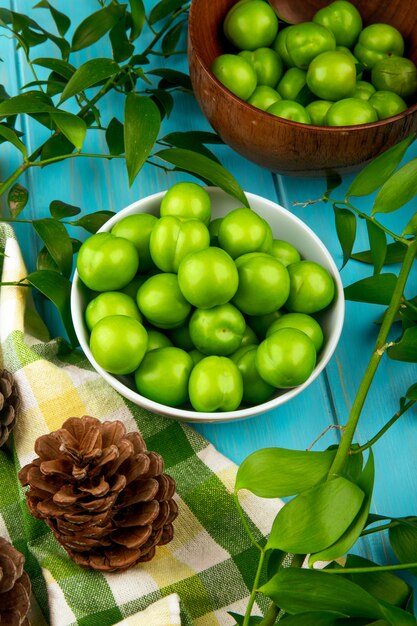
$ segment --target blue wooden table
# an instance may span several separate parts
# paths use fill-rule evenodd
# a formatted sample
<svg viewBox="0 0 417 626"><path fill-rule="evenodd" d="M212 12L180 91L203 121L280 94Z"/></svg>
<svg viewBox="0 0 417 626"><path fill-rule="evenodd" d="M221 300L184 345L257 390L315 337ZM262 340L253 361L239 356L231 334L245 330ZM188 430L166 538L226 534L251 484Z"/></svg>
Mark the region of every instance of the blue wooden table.
<svg viewBox="0 0 417 626"><path fill-rule="evenodd" d="M336 352L323 374L304 392L278 409L245 421L223 424L206 424L194 426L223 453L239 464L252 451L267 446L307 449L324 430L329 429L314 449L322 449L338 441L339 431L336 427L345 423L376 338L378 328L374 323L382 313L382 307L347 302L345 327ZM31 171L19 181L30 190L30 201L21 217L28 219L49 216L48 206L52 200L58 199L80 207L87 213L101 209L118 211L135 200L167 188L178 180L193 179L182 174L167 174L160 169L146 164L130 190L123 162L86 159L74 159L52 165L42 171ZM295 213L315 231L329 249L338 265L342 264L341 250L337 239L332 208L321 202L303 208L293 204L321 197L326 187L326 180L287 178L275 175L248 162L224 145L217 149L217 154L246 191L255 193L277 202ZM376 459L376 483L373 512L394 516L417 514L417 434L416 411L411 409L374 448ZM376 433L397 410L399 398L417 378L417 368L384 358L364 409L358 432L358 440L363 444ZM33 79L24 60L22 51L16 51L13 41L3 37L0 41L0 81L11 95L16 95L22 87ZM163 134L177 130L210 130L191 95L178 94L172 116L163 122ZM28 268L33 269L41 244L28 224L17 224L16 229ZM70 15L74 25L99 7L96 0L73 1L55 0L54 6ZM358 547L360 553L379 562L393 561L383 537L372 535ZM3 0L1 6L31 15L54 28L45 9L32 9L33 0ZM371 273L370 267L351 261L342 271L343 284L347 285ZM18 151L1 147L0 177L4 179L19 163ZM63 330L54 310L46 301L37 300L40 311L53 336ZM32 151L48 134L41 125L34 122L21 128ZM99 42L91 48L74 54L76 65L93 57L111 57L111 52L105 43ZM122 98L114 94L103 103L103 115L109 119L116 114L122 119ZM186 58L178 56L167 61L153 56L153 67L167 66L186 71ZM96 131L85 147L86 151L106 152L103 132ZM401 232L412 211L411 207L386 221L395 231ZM56 50L47 43L32 51L32 57L56 55ZM368 249L367 235L361 228L355 250ZM416 146L408 152L407 159L415 157L417 150ZM370 210L369 200L360 203L364 210ZM351 176L345 178L342 189L350 183ZM148 9L156 3L149 0Z"/></svg>

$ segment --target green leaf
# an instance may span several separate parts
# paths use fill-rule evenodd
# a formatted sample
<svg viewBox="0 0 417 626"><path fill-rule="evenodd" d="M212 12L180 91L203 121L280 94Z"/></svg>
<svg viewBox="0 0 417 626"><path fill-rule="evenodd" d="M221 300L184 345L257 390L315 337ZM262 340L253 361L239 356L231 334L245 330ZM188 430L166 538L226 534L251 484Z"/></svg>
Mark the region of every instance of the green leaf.
<svg viewBox="0 0 417 626"><path fill-rule="evenodd" d="M411 218L407 224L402 234L403 236L410 235L416 235L417 233L417 213L415 213Z"/></svg>
<svg viewBox="0 0 417 626"><path fill-rule="evenodd" d="M20 140L16 134L16 132L4 124L0 124L0 136L4 137L4 139L16 147L21 153L25 160L27 157L27 150L25 144Z"/></svg>
<svg viewBox="0 0 417 626"><path fill-rule="evenodd" d="M220 137L216 134L211 132L205 131L176 131L162 137L162 141L175 145L185 137L198 143L203 144L212 144L223 145L224 143Z"/></svg>
<svg viewBox="0 0 417 626"><path fill-rule="evenodd" d="M403 261L408 247L400 242L394 242L387 245L386 255L385 258L384 265L395 264ZM368 264L373 264L372 254L371 250L366 250L351 255L352 259Z"/></svg>
<svg viewBox="0 0 417 626"><path fill-rule="evenodd" d="M99 82L108 78L116 74L120 69L119 65L112 59L104 58L95 58L88 61L79 67L70 79L62 94L60 102L62 102Z"/></svg>
<svg viewBox="0 0 417 626"><path fill-rule="evenodd" d="M129 0L131 12L132 22L132 27L130 35L130 41L134 41L138 38L142 31L144 26L146 17L144 5L142 0Z"/></svg>
<svg viewBox="0 0 417 626"><path fill-rule="evenodd" d="M331 192L342 184L342 180L341 176L337 173L329 173L326 177L327 188L324 195L327 197L330 196ZM327 198L325 201L328 202Z"/></svg>
<svg viewBox="0 0 417 626"><path fill-rule="evenodd" d="M374 266L374 273L375 275L380 273L385 261L387 250L387 239L384 231L372 222L368 221L366 222L368 233L368 235L371 253Z"/></svg>
<svg viewBox="0 0 417 626"><path fill-rule="evenodd" d="M343 263L342 267L344 267L351 255L356 236L357 224L355 214L348 209L334 207L336 231L343 251Z"/></svg>
<svg viewBox="0 0 417 626"><path fill-rule="evenodd" d="M220 164L220 162L216 155L206 147L200 137L200 133L191 131L187 132L175 132L170 134L163 138L163 140L178 148L183 148L197 152L204 155Z"/></svg>
<svg viewBox="0 0 417 626"><path fill-rule="evenodd" d="M326 478L336 454L336 450L330 450L319 452L290 450L281 448L266 448L254 452L243 461L238 469L235 486L235 491L246 488L259 497L271 498L288 496L303 492L309 489Z"/></svg>
<svg viewBox="0 0 417 626"><path fill-rule="evenodd" d="M71 225L81 227L93 234L97 232L115 213L110 211L97 211L97 212L85 215L78 220L71 222Z"/></svg>
<svg viewBox="0 0 417 626"><path fill-rule="evenodd" d="M47 95L39 91L31 91L12 97L0 103L0 117L24 113L31 114L29 113L46 112L54 109L52 101Z"/></svg>
<svg viewBox="0 0 417 626"><path fill-rule="evenodd" d="M390 177L401 161L406 151L415 138L414 134L396 145L392 147L382 154L373 160L355 177L347 191L347 197L352 196L363 196L371 194L379 188Z"/></svg>
<svg viewBox="0 0 417 626"><path fill-rule="evenodd" d="M310 567L316 562L320 560L329 561L334 560L342 556L355 544L367 522L371 502L374 483L375 472L374 461L372 450L370 450L367 463L357 483L357 485L365 495L361 506L359 512L352 523L336 542L324 550L312 555L309 560Z"/></svg>
<svg viewBox="0 0 417 626"><path fill-rule="evenodd" d="M33 8L48 8L55 23L58 31L61 36L64 37L71 24L71 20L69 18L66 14L62 13L55 8L46 0L42 0Z"/></svg>
<svg viewBox="0 0 417 626"><path fill-rule="evenodd" d="M262 622L263 618L264 617L258 616L251 616L248 622L248 626L256 626ZM229 611L228 614L235 619L238 626L243 626L244 616Z"/></svg>
<svg viewBox="0 0 417 626"><path fill-rule="evenodd" d="M59 273L59 269L46 247L46 246L42 247L37 256L36 269L40 271L45 270L54 271Z"/></svg>
<svg viewBox="0 0 417 626"><path fill-rule="evenodd" d="M163 68L157 68L159 69L149 70L148 74L156 75L162 78L173 85L180 87L188 91L192 92L192 86L190 78L188 75L180 71Z"/></svg>
<svg viewBox="0 0 417 626"><path fill-rule="evenodd" d="M124 114L124 138L126 158L126 164L130 186L132 185L138 173L148 157L154 145L159 133L161 121L159 110L153 101L149 97L138 96L134 94L130 94L126 99Z"/></svg>
<svg viewBox="0 0 417 626"><path fill-rule="evenodd" d="M303 612L285 618L286 626L304 626L308 625L321 626L338 626L340 623L339 619L347 616L336 612L325 612L313 611L311 612Z"/></svg>
<svg viewBox="0 0 417 626"><path fill-rule="evenodd" d="M389 539L393 550L398 559L402 563L408 563L417 562L417 528L402 524L394 526L389 529ZM417 570L409 570L412 574L417 575Z"/></svg>
<svg viewBox="0 0 417 626"><path fill-rule="evenodd" d="M166 115L168 118L172 111L174 104L174 99L170 93L161 89L152 89L147 92L152 93L151 97L152 99L158 107L162 118Z"/></svg>
<svg viewBox="0 0 417 626"><path fill-rule="evenodd" d="M71 113L60 111L55 111L51 113L51 118L57 127L70 142L74 145L78 152L81 150L85 137L87 129L86 123L79 117Z"/></svg>
<svg viewBox="0 0 417 626"><path fill-rule="evenodd" d="M75 51L83 49L91 45L100 39L124 16L126 5L120 5L112 4L88 16L76 29L73 36L71 50Z"/></svg>
<svg viewBox="0 0 417 626"><path fill-rule="evenodd" d="M185 4L185 0L162 0L156 4L151 11L149 17L149 24L152 25L168 16L173 13L180 8Z"/></svg>
<svg viewBox="0 0 417 626"><path fill-rule="evenodd" d="M166 33L162 40L161 47L164 54L168 55L175 51L179 42L181 35L183 31L185 22L183 21L176 24L170 29Z"/></svg>
<svg viewBox="0 0 417 626"><path fill-rule="evenodd" d="M72 65L66 61L60 59L41 57L32 61L33 64L49 69L63 77L69 80L75 72L76 68Z"/></svg>
<svg viewBox="0 0 417 626"><path fill-rule="evenodd" d="M372 211L372 214L379 213L390 213L400 208L412 199L417 193L417 158L410 161L403 166L388 179L381 188L376 197Z"/></svg>
<svg viewBox="0 0 417 626"><path fill-rule="evenodd" d="M268 550L267 575L267 579L272 578L278 571L282 567L289 566L292 561L291 555L288 554L280 550Z"/></svg>
<svg viewBox="0 0 417 626"><path fill-rule="evenodd" d="M74 151L75 147L66 137L61 134L53 136L45 142L44 146L42 150L42 160L47 160L53 158L70 154Z"/></svg>
<svg viewBox="0 0 417 626"><path fill-rule="evenodd" d="M29 193L27 189L20 184L16 183L11 188L8 193L7 200L11 215L14 219L17 218L26 205L28 200Z"/></svg>
<svg viewBox="0 0 417 626"><path fill-rule="evenodd" d="M412 326L405 330L400 340L392 346L387 349L388 357L394 360L413 363L417 362L417 326Z"/></svg>
<svg viewBox="0 0 417 626"><path fill-rule="evenodd" d="M81 213L81 208L66 203L59 200L54 200L49 204L49 209L52 217L56 219L56 220L60 220L68 217L72 217Z"/></svg>
<svg viewBox="0 0 417 626"><path fill-rule="evenodd" d="M33 227L41 238L53 259L64 276L69 278L72 270L73 256L71 240L64 225L60 222L52 218L46 218L33 221Z"/></svg>
<svg viewBox="0 0 417 626"><path fill-rule="evenodd" d="M116 62L121 62L130 58L134 50L134 45L128 40L126 31L125 20L119 20L110 31L110 40L113 53L113 57Z"/></svg>
<svg viewBox="0 0 417 626"><path fill-rule="evenodd" d="M397 279L396 275L391 273L384 273L362 279L344 288L345 297L347 300L370 303L388 305L391 299L396 285Z"/></svg>
<svg viewBox="0 0 417 626"><path fill-rule="evenodd" d="M54 271L43 270L33 272L27 276L28 282L46 297L53 302L59 312L68 336L69 341L74 348L79 344L73 327L70 309L70 304L71 282L64 276Z"/></svg>
<svg viewBox="0 0 417 626"><path fill-rule="evenodd" d="M376 599L384 601L399 607L403 606L407 601L411 592L410 586L398 576L389 572L380 571L378 572L358 574L346 574L346 578L350 580L373 595ZM360 556L349 554L345 564L346 568L374 567L376 564Z"/></svg>
<svg viewBox="0 0 417 626"><path fill-rule="evenodd" d="M123 125L117 118L113 117L110 122L106 130L105 136L106 140L109 150L110 154L114 155L118 155L123 154L125 150L124 141L124 129Z"/></svg>
<svg viewBox="0 0 417 626"><path fill-rule="evenodd" d="M47 40L47 35L39 33L29 28L26 28L21 31L20 37L20 41L23 41L28 49L34 47L43 43Z"/></svg>
<svg viewBox="0 0 417 626"><path fill-rule="evenodd" d="M290 568L280 570L272 579L258 589L273 600L275 604L291 614L301 613L306 611L331 612L336 612L353 617L365 617L376 619L384 616L377 600L370 594L357 585L343 577L316 570L310 570Z"/></svg>
<svg viewBox="0 0 417 626"><path fill-rule="evenodd" d="M267 544L267 549L274 548L297 554L307 554L321 551L335 543L344 533L357 515L364 499L364 492L355 484L342 477L339 477L315 486L292 499L279 511L274 521Z"/></svg>
<svg viewBox="0 0 417 626"><path fill-rule="evenodd" d="M417 383L411 385L406 392L406 398L410 400L416 400L417 402Z"/></svg>
<svg viewBox="0 0 417 626"><path fill-rule="evenodd" d="M155 155L181 169L209 181L214 185L219 187L232 196L240 201L244 206L249 207L249 203L242 189L234 177L224 167L205 156L194 152L190 150L175 148L170 148L159 151Z"/></svg>

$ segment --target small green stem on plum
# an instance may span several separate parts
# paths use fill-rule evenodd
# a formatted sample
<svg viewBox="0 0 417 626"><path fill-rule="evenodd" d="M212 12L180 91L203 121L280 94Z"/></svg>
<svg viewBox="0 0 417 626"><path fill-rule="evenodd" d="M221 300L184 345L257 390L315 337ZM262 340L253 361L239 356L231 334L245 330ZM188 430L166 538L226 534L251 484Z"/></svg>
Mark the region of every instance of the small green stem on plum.
<svg viewBox="0 0 417 626"><path fill-rule="evenodd" d="M372 447L406 411L414 405L416 401L415 400L411 400L403 406L378 432L378 433L365 444L357 447L351 450L350 453L351 455L360 453Z"/></svg>
<svg viewBox="0 0 417 626"><path fill-rule="evenodd" d="M351 409L349 418L338 448L336 455L329 472L328 480L342 475L347 459L351 452L351 448L353 439L363 406L382 356L379 349L386 343L389 332L399 309L403 296L404 289L417 252L417 238L407 242L407 249L390 303L383 320L376 342L375 348L367 367Z"/></svg>

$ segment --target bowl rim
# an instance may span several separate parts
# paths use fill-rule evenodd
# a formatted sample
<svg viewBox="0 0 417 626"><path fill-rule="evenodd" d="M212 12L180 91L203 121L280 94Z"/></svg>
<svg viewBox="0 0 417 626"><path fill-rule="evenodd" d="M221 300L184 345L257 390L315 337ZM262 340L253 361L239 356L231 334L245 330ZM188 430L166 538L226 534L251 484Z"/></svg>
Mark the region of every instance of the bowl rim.
<svg viewBox="0 0 417 626"><path fill-rule="evenodd" d="M386 126L391 123L405 119L417 111L417 102L394 116L373 122L362 124L339 126L324 126L297 122L276 116L254 106L240 98L224 86L217 78L203 60L196 44L196 38L193 36L194 24L197 19L195 15L198 0L193 0L190 7L188 25L188 32L189 40L187 48L188 59L190 64L190 42L192 45L192 49L202 68L209 78L223 94L225 97L229 97L236 105L240 105L249 112L260 114L260 119L271 122L274 118L280 124L298 129L303 128L309 131L313 130L320 134L327 133L336 134L342 132L351 132L356 133L373 128L377 128Z"/></svg>
<svg viewBox="0 0 417 626"><path fill-rule="evenodd" d="M251 200L260 201L302 229L321 251L325 258L336 285L336 298L333 304L335 319L335 324L333 332L326 345L323 356L308 379L300 385L291 388L263 403L230 411L212 413L172 407L151 400L126 386L122 381L106 371L95 361L85 337L86 331L84 319L79 300L79 293L82 283L77 270L75 270L71 289L70 306L71 315L76 335L85 356L95 370L108 383L125 398L151 412L180 421L199 423L215 422L213 423L236 421L254 417L278 407L299 394L315 380L327 365L334 353L340 338L343 327L345 311L345 301L342 281L337 267L329 251L322 241L307 224L284 207L273 201L253 193L245 192L250 204ZM151 202L162 199L166 190L143 197L117 212L96 232L108 232L122 218L133 213L137 209ZM205 188L211 196L226 194L220 188L207 186Z"/></svg>

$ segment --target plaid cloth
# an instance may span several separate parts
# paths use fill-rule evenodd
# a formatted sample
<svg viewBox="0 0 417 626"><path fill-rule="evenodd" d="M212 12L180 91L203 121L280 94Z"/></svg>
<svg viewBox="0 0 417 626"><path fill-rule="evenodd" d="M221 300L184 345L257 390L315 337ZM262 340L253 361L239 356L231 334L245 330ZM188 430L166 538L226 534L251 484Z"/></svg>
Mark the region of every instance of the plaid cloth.
<svg viewBox="0 0 417 626"><path fill-rule="evenodd" d="M190 427L150 413L128 402L111 388L93 370L79 351L70 351L64 339L45 341L45 329L34 310L26 287L2 286L0 290L0 363L15 375L22 397L22 411L10 441L0 451L0 535L5 536L26 556L26 567L33 584L33 626L99 625L172 626L181 624L199 626L233 625L235 621L226 611L244 613L258 560L258 553L245 534L232 498L236 467ZM157 556L151 561L122 573L105 574L81 569L71 561L45 524L29 515L24 496L16 475L19 468L34 459L34 442L41 434L58 429L66 418L86 414L107 420L118 419L124 422L128 430L140 429L150 450L155 450L163 456L167 472L176 479L179 516L174 523L174 541L157 549ZM241 502L255 538L260 542L269 530L281 502L277 500L261 501L248 492L242 492ZM3 282L13 282L25 276L26 272L18 244L9 226L0 223L0 245Z"/></svg>

